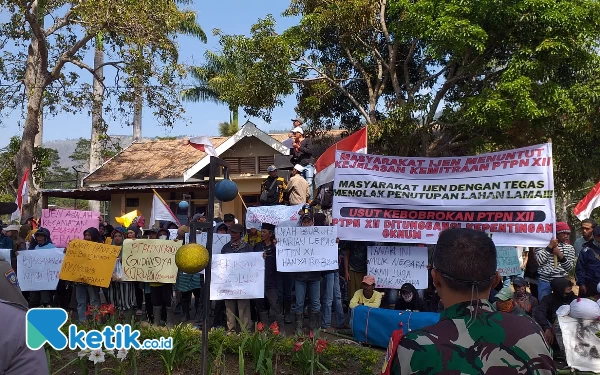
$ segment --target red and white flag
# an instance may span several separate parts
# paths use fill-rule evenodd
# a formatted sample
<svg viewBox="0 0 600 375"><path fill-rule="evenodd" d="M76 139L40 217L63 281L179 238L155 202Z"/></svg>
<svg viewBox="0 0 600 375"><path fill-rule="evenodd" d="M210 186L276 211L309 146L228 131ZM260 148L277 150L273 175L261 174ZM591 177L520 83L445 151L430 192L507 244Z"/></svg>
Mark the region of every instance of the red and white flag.
<svg viewBox="0 0 600 375"><path fill-rule="evenodd" d="M23 211L23 207L28 201L28 183L27 183L29 175L29 169L26 169L23 177L20 183L15 202L19 208L11 215L11 221L20 221Z"/></svg>
<svg viewBox="0 0 600 375"><path fill-rule="evenodd" d="M150 226L154 225L156 221L168 221L176 223L177 225L181 225L177 218L166 203L160 196L157 192L153 190L154 192L150 222Z"/></svg>
<svg viewBox="0 0 600 375"><path fill-rule="evenodd" d="M208 155L217 157L218 156L214 147L209 137L207 136L197 136L199 137L194 137L189 140L191 146L199 150L204 152Z"/></svg>
<svg viewBox="0 0 600 375"><path fill-rule="evenodd" d="M341 140L328 148L318 159L315 164L316 173L314 178L315 186L318 187L334 180L335 158L337 149L338 150L348 151L358 153L367 153L367 127L360 130Z"/></svg>
<svg viewBox="0 0 600 375"><path fill-rule="evenodd" d="M578 219L582 220L590 218L592 212L594 208L600 207L600 182L595 185L589 193L577 204L573 210L573 212Z"/></svg>

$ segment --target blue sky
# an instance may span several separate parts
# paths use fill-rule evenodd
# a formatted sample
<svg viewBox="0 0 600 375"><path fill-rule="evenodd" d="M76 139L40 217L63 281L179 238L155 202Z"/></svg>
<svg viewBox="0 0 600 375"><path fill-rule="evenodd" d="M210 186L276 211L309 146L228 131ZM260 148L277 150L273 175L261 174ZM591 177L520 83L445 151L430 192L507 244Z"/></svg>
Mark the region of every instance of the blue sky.
<svg viewBox="0 0 600 375"><path fill-rule="evenodd" d="M297 18L282 17L281 14L289 4L287 1L275 0L222 0L216 1L196 0L186 7L197 11L198 21L208 36L208 42L204 44L197 40L186 37L179 37L180 53L180 63L195 65L202 63L204 53L207 49L218 51L218 39L212 35L212 29L217 28L228 34L248 34L251 25L268 14L272 14L277 20L277 30L281 31L298 22ZM188 121L179 121L173 129L166 129L154 123L150 110L144 110L142 133L143 137L187 135L218 135L218 123L229 119L229 112L226 106L209 103L184 103ZM62 114L55 117L45 117L44 122L44 141L84 137L90 137L91 121L85 110L83 114L76 115ZM289 96L282 107L275 108L270 125L258 118L248 118L263 130L286 129L291 125L290 119L295 116L296 96ZM23 134L19 126L20 114L15 112L11 117L3 120L2 138L0 136L0 147L6 147L11 136ZM119 123L109 122L109 134L113 135L132 134L132 128ZM246 114L240 112L240 125L246 121ZM82 75L91 82L91 75ZM189 79L186 83L192 83Z"/></svg>

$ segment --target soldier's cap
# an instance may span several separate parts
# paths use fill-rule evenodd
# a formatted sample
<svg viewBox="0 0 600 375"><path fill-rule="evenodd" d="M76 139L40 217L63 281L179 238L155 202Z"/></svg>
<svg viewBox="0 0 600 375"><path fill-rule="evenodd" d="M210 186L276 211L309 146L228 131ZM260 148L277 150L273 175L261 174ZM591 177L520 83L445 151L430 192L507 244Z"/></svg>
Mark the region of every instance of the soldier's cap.
<svg viewBox="0 0 600 375"><path fill-rule="evenodd" d="M528 285L524 278L520 277L517 277L513 279L513 285L516 287L520 287Z"/></svg>
<svg viewBox="0 0 600 375"><path fill-rule="evenodd" d="M512 299L514 294L511 288L509 287L504 287L496 294L495 298L502 301L506 301Z"/></svg>
<svg viewBox="0 0 600 375"><path fill-rule="evenodd" d="M239 233L243 233L244 232L244 228L243 225L239 224L234 224L229 228L229 232Z"/></svg>
<svg viewBox="0 0 600 375"><path fill-rule="evenodd" d="M593 235L596 236L600 236L600 226L595 226L597 227L594 227L593 231Z"/></svg>
<svg viewBox="0 0 600 375"><path fill-rule="evenodd" d="M277 171L277 167L274 165L270 165L269 167L268 165L267 172L272 172Z"/></svg>

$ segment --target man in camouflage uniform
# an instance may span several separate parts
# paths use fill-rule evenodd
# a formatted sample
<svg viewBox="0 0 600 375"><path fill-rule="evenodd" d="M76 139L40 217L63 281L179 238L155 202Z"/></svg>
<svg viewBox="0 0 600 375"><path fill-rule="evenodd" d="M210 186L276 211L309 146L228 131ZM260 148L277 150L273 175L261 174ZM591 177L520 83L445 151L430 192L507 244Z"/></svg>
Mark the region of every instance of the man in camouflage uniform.
<svg viewBox="0 0 600 375"><path fill-rule="evenodd" d="M437 324L404 334L392 359L391 374L533 374L537 375L556 374L556 369L540 328L530 317L504 313L496 311L487 299L491 288L502 281L497 271L496 250L493 242L485 233L467 229L450 229L441 233L434 253L431 275L445 307Z"/></svg>

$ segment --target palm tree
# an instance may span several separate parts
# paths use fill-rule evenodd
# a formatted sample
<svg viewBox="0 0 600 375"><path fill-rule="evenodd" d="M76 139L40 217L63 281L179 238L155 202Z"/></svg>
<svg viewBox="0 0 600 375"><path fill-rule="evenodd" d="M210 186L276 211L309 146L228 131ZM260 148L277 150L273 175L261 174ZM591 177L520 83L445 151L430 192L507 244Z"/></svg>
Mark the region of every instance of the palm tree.
<svg viewBox="0 0 600 375"><path fill-rule="evenodd" d="M218 104L224 104L228 105L230 112L230 119L229 124L233 130L238 128L239 104L231 102L224 98L221 92L226 91L225 86L230 84L236 76L235 62L227 61L225 57L208 50L205 54L206 61L203 66L193 67L189 70L191 75L196 81L196 86L182 91L182 99L186 101L195 102L212 102ZM221 127L222 123L219 126L221 134L224 135Z"/></svg>

